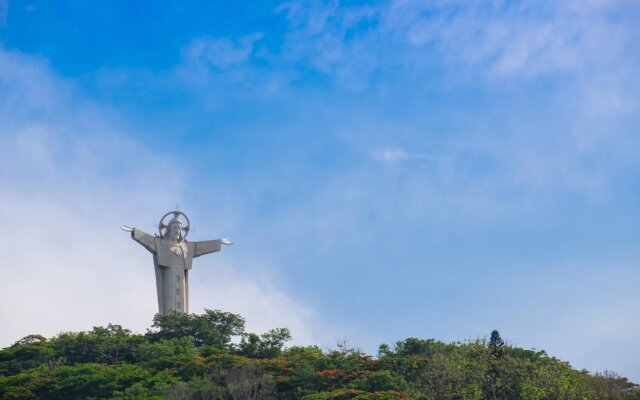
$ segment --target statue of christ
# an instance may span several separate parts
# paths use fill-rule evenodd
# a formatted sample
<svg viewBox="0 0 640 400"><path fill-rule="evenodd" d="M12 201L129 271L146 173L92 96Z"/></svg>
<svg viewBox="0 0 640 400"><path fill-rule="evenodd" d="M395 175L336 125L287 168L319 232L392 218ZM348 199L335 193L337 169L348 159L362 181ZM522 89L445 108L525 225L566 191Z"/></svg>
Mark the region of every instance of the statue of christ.
<svg viewBox="0 0 640 400"><path fill-rule="evenodd" d="M229 245L233 243L230 239L222 239L192 242L185 240L191 226L185 213L175 210L164 215L159 224L159 235L151 235L138 229L123 224L122 229L131 233L132 238L153 254L159 311L160 315L167 315L174 312L188 313L189 301L188 272L192 267L193 258L210 253L220 251L222 244ZM168 223L164 222L168 216L173 216ZM181 216L185 221L180 221Z"/></svg>

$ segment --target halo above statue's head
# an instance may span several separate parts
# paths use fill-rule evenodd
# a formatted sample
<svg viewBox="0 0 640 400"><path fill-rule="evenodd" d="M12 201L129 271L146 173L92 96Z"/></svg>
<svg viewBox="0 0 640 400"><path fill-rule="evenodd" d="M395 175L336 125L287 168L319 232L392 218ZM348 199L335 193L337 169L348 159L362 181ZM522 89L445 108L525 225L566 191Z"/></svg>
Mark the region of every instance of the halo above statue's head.
<svg viewBox="0 0 640 400"><path fill-rule="evenodd" d="M180 240L185 239L189 232L190 228L190 222L187 216L181 211L175 210L167 213L162 217L159 223L159 231L160 237L164 237L167 233L171 225L175 223L179 223L181 225ZM171 220L167 223L164 222L171 214L172 216ZM183 217L184 221L180 219Z"/></svg>

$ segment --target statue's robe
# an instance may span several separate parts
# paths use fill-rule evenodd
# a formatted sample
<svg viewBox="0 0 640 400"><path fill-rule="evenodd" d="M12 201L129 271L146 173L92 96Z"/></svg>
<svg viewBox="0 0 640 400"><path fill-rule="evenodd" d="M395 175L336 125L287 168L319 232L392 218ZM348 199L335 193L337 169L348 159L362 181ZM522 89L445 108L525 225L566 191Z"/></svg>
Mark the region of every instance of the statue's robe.
<svg viewBox="0 0 640 400"><path fill-rule="evenodd" d="M155 271L159 312L162 316L175 312L188 313L189 302L188 270L192 268L193 258L221 250L221 240L190 242L185 240L174 242L168 239L150 235L138 229L131 231L132 238L153 254Z"/></svg>

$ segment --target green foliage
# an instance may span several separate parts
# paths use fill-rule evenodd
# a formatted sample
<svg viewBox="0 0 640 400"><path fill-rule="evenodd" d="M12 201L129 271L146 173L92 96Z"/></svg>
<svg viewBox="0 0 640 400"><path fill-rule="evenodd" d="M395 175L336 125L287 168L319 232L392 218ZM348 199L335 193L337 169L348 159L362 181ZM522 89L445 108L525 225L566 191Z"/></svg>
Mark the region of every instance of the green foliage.
<svg viewBox="0 0 640 400"><path fill-rule="evenodd" d="M436 341L433 339L424 340L415 338L409 338L402 341L396 342L394 354L402 356L431 356L446 351L447 345L442 342Z"/></svg>
<svg viewBox="0 0 640 400"><path fill-rule="evenodd" d="M272 358L281 354L285 343L291 339L290 331L286 328L277 328L260 335L250 333L243 336L239 345L238 354L244 355L249 357L264 358Z"/></svg>
<svg viewBox="0 0 640 400"><path fill-rule="evenodd" d="M147 338L152 341L155 341L185 337L192 337L196 347L204 345L208 345L216 347L220 349L232 349L231 341L234 337L243 335L245 322L241 316L234 314L217 310L205 310L205 315L174 313L167 316L156 315L153 322L152 329L147 332Z"/></svg>
<svg viewBox="0 0 640 400"><path fill-rule="evenodd" d="M19 340L12 346L0 352L0 376L14 375L24 370L35 368L48 362L53 357L54 351L50 343L43 337L39 335L30 335Z"/></svg>
<svg viewBox="0 0 640 400"><path fill-rule="evenodd" d="M486 399L535 400L640 400L640 389L625 378L610 372L592 375L584 371L575 371L569 364L548 356L545 352L515 348L506 344L497 331L492 332L490 339L461 343L445 343L431 339L407 338L391 346L382 344L376 359L342 342L335 349L324 351L316 346L283 348L291 336L287 329L277 328L260 335L244 332L244 320L235 314L206 310L205 314L157 316L147 335L140 335L112 324L85 332L64 332L50 339L30 334L0 352L0 399L141 399L248 400L252 399L359 400L482 400Z"/></svg>
<svg viewBox="0 0 640 400"><path fill-rule="evenodd" d="M492 355L496 357L500 357L502 356L505 343L496 329L491 332L489 343L489 349Z"/></svg>
<svg viewBox="0 0 640 400"><path fill-rule="evenodd" d="M109 398L119 391L123 391L135 383L143 380L148 377L148 373L139 366L130 364L122 364L115 366L91 363L80 364L82 365L62 366L52 371L46 368L35 369L12 376L0 379L0 398L6 399L33 398L44 398L52 400L102 398Z"/></svg>
<svg viewBox="0 0 640 400"><path fill-rule="evenodd" d="M135 359L134 349L145 340L141 335L136 335L118 325L109 324L107 327L94 327L92 331L76 333L71 332L61 333L53 342L54 356L65 361L66 364L74 365L84 363L100 363L111 364L123 361L129 362L133 362Z"/></svg>
<svg viewBox="0 0 640 400"><path fill-rule="evenodd" d="M332 391L313 394L303 397L302 400L351 400L349 399L358 400L405 400L409 398L404 392L387 391L368 393L364 391L352 389L338 389Z"/></svg>
<svg viewBox="0 0 640 400"><path fill-rule="evenodd" d="M381 371L376 371L363 378L354 381L353 387L367 392L392 391L404 391L408 390L408 385L403 377L394 375L388 370L383 370Z"/></svg>

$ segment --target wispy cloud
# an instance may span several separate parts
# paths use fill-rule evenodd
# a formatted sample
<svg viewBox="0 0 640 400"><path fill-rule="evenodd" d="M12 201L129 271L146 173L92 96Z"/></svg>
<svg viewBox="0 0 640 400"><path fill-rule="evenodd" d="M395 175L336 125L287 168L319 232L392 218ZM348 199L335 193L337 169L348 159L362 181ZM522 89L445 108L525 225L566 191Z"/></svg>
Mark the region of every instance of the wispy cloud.
<svg viewBox="0 0 640 400"><path fill-rule="evenodd" d="M279 101L311 121L331 120L340 113L330 106L347 93L357 93L347 112L359 121L368 120L388 127L387 132L371 127L378 137L388 136L372 146L369 136L356 133L346 141L358 151L381 163L410 164L402 161L431 159L442 161L436 154L447 154L446 162L428 172L412 169L404 179L434 185L429 193L439 193L443 197L435 203L464 206L466 199L475 199L469 209L484 215L481 203L495 211L525 209L530 198L554 200L561 192L572 192L591 199L607 191L616 176L635 164L640 142L631 127L640 106L640 80L636 75L640 60L632 50L640 37L640 31L629 16L640 14L640 8L625 1L555 2L494 2L388 1L364 5L331 1L301 0L288 2L274 10L286 24L281 44L266 47L258 36L196 39L186 47L184 63L177 68L178 76L216 108L225 104L225 97ZM421 108L441 125L460 126L444 133L414 123L415 117L397 117L400 108ZM360 127L337 118L326 130L362 132ZM403 132L410 140L393 140L391 132ZM368 114L365 103L380 108L380 113ZM417 148L433 149L433 154L410 151ZM313 126L303 132L313 136ZM330 84L328 92L318 88ZM461 98L447 97L454 92Z"/></svg>
<svg viewBox="0 0 640 400"><path fill-rule="evenodd" d="M444 157L428 153L411 153L399 148L388 148L373 152L372 155L373 159L378 161L391 163L409 160L443 159Z"/></svg>
<svg viewBox="0 0 640 400"><path fill-rule="evenodd" d="M290 26L286 48L287 56L305 60L311 66L340 80L344 77L369 81L377 71L389 71L401 67L415 76L428 75L433 68L443 64L463 74L473 74L475 78L529 78L565 73L608 74L626 64L620 60L639 60L630 53L640 34L627 13L638 14L640 10L628 2L580 2L579 6L573 2L467 2L411 1L397 0L368 5L341 6L338 2L327 2L312 0L291 1L280 9L285 10Z"/></svg>
<svg viewBox="0 0 640 400"><path fill-rule="evenodd" d="M253 33L237 37L213 37L205 36L195 38L183 47L181 63L175 67L171 80L180 82L180 86L185 86L193 93L201 95L204 102L211 110L222 106L228 99L270 99L279 97L289 89L293 75L287 70L275 71L264 66L272 63L271 55L262 45L263 33Z"/></svg>
<svg viewBox="0 0 640 400"><path fill-rule="evenodd" d="M184 50L184 55L187 62L202 65L206 65L221 69L228 68L237 65L246 61L250 58L254 49L254 44L264 36L260 33L257 33L236 38L223 38L201 37L195 38Z"/></svg>

